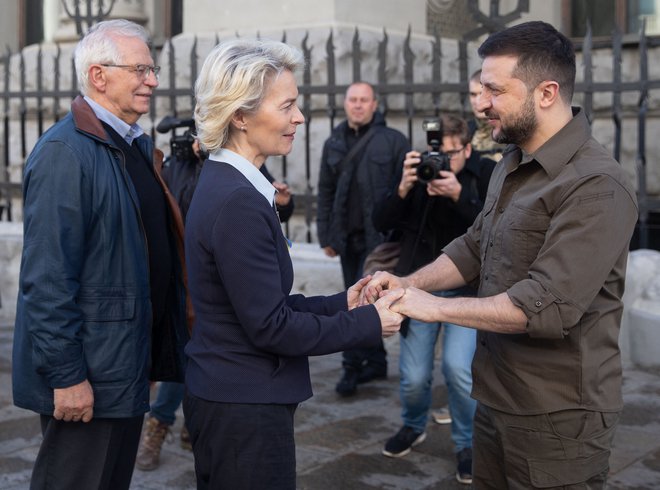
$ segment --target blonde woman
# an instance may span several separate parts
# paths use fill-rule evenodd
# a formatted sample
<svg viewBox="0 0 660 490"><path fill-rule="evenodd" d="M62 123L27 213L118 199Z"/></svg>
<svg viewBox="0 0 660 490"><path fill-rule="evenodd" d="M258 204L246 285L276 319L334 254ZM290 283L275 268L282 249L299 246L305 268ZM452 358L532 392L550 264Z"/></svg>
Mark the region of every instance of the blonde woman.
<svg viewBox="0 0 660 490"><path fill-rule="evenodd" d="M229 489L295 489L295 450L293 434L293 416L298 403L312 396L307 357L378 344L382 337L397 333L402 317L389 311L388 306L403 293L377 302L374 306L357 308L359 292L366 281L361 281L344 292L324 298L290 295L294 275L287 241L284 237L274 207L275 189L258 170L269 155L286 155L291 151L297 127L305 121L297 105L298 92L294 72L302 63L300 52L280 42L238 40L219 44L206 59L195 87L196 101L195 117L199 140L211 155L203 168L187 217L186 240L190 290L196 315L192 338L186 349L188 357L184 410L193 445L198 488Z"/></svg>

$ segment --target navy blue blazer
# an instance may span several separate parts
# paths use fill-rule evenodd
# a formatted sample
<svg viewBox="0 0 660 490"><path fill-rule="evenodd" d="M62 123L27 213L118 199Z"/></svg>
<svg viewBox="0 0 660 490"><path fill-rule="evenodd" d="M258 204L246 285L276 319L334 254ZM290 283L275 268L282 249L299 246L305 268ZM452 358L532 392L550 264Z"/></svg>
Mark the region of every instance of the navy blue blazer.
<svg viewBox="0 0 660 490"><path fill-rule="evenodd" d="M226 163L206 160L187 216L185 242L189 289L195 313L192 337L185 350L188 357L186 385L191 394L202 399L219 402L288 404L300 402L312 396L307 356L326 354L354 348L377 346L381 337L380 319L374 305L347 311L346 293L306 298L302 295L290 295L293 279L293 269L288 246L276 214L271 205L237 169Z"/></svg>

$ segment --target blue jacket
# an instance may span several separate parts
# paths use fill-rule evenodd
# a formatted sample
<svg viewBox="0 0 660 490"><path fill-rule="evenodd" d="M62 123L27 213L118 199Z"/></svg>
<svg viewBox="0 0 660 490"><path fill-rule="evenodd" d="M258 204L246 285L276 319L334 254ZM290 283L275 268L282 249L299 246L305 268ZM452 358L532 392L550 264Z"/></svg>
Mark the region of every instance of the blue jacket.
<svg viewBox="0 0 660 490"><path fill-rule="evenodd" d="M326 354L352 348L378 345L381 337L380 319L373 305L347 311L346 292L327 297L308 297L290 294L293 282L293 269L287 242L274 209L245 176L230 164L206 160L186 220L186 257L188 266L190 292L195 310L195 321L192 337L186 348L187 356L186 387L193 395L206 400L219 402L288 404L302 401L312 396L307 356Z"/></svg>
<svg viewBox="0 0 660 490"><path fill-rule="evenodd" d="M160 347L152 358L163 361L151 364L151 309L147 244L139 212L138 197L125 168L124 155L113 143L87 103L79 96L72 104L72 111L40 138L27 161L24 179L24 245L21 264L13 356L13 396L17 406L48 415L53 413L53 389L73 386L87 379L94 390L94 417L120 418L137 416L149 410L149 377L170 380L183 380L182 346L187 339L186 318L186 299L182 261L176 264L176 292L168 312L171 331L162 333L154 344ZM181 216L171 195L165 190L171 213L172 235L181 258L183 253ZM151 161L154 150L151 138L143 136L138 139L139 150Z"/></svg>

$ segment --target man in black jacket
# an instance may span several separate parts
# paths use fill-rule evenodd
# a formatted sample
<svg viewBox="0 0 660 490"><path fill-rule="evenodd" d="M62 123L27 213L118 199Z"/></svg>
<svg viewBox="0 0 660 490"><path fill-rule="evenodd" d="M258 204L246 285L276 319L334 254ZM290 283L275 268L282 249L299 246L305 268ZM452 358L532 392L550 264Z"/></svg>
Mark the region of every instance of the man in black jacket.
<svg viewBox="0 0 660 490"><path fill-rule="evenodd" d="M336 127L324 145L318 185L317 227L320 246L329 257L340 256L344 281L347 287L355 283L362 275L362 266L366 255L384 240L384 234L377 231L372 222L374 203L386 195L395 181L397 169L410 148L406 137L398 131L386 126L383 116L377 112L377 101L373 87L366 82L355 82L349 86L345 96L344 107L347 119ZM342 396L355 394L357 384L380 378L385 378L387 374L386 352L382 343L378 348L353 350L342 353L344 373L335 390Z"/></svg>
<svg viewBox="0 0 660 490"><path fill-rule="evenodd" d="M417 168L420 162L420 152L408 152L399 173L399 183L387 197L377 204L374 215L374 225L381 231L396 230L401 236L401 255L395 271L396 275L406 275L431 262L440 254L443 247L466 231L483 207L491 174L495 165L494 161L482 157L471 148L468 126L464 120L453 116L443 116L441 150L449 159L450 170L440 170L437 178L427 183L418 182ZM412 447L423 442L430 404L434 350L441 324L428 324L412 319L400 339L400 390L403 424L399 432L387 441L383 454L390 457L402 457L409 453ZM471 452L472 424L476 403L470 396L472 382L471 365L476 339L475 330L444 322L443 333L442 370L447 385L452 427L452 436L458 461L457 478L460 483L471 483ZM473 296L476 291L467 287L444 293L448 295Z"/></svg>

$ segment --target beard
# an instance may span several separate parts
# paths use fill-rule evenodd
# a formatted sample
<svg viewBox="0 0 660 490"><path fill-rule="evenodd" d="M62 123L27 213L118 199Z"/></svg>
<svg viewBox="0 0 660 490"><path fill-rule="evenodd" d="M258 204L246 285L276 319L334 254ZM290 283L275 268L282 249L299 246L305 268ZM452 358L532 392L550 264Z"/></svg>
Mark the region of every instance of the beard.
<svg viewBox="0 0 660 490"><path fill-rule="evenodd" d="M538 123L536 119L533 97L530 95L525 100L519 113L511 121L506 123L500 119L500 128L498 134L494 128L491 135L495 142L505 144L513 144L520 146L530 139L537 127ZM487 117L492 118L493 116L497 117L496 113L486 110Z"/></svg>

